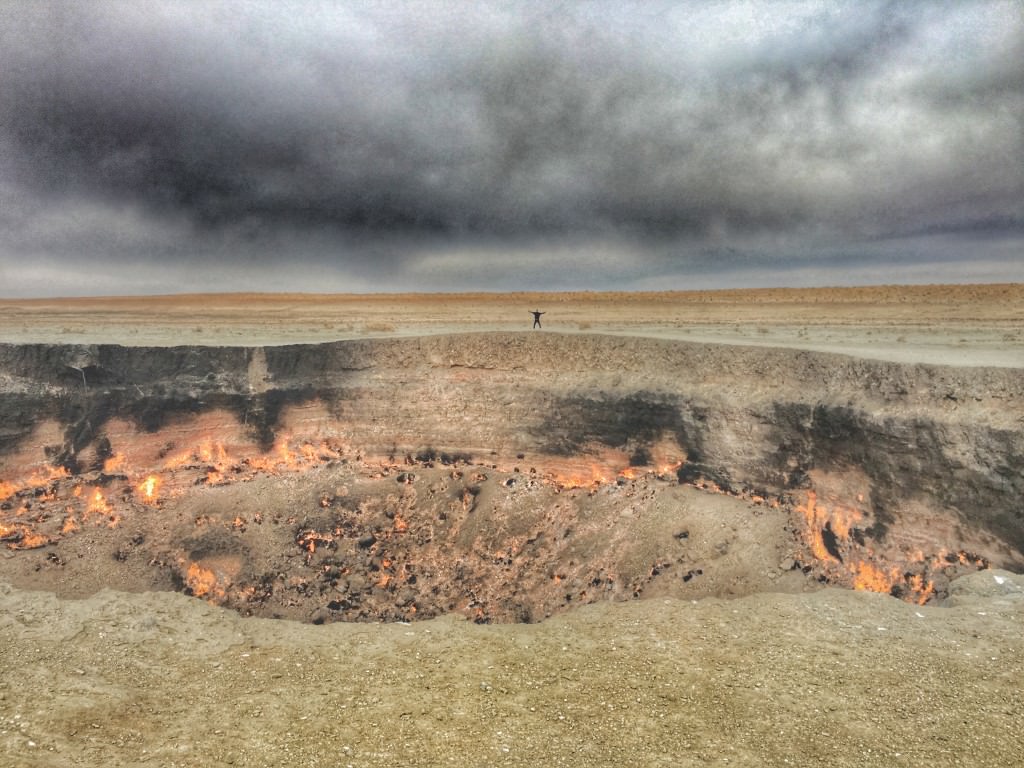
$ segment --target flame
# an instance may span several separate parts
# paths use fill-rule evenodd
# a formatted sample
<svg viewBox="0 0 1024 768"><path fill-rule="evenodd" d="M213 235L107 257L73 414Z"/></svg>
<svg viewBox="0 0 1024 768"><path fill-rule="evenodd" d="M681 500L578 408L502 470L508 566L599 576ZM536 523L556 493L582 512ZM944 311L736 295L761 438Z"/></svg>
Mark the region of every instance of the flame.
<svg viewBox="0 0 1024 768"><path fill-rule="evenodd" d="M206 441L199 446L197 454L200 460L206 464L213 464L217 466L222 466L229 463L229 457L222 443Z"/></svg>
<svg viewBox="0 0 1024 768"><path fill-rule="evenodd" d="M114 529L120 522L120 516L115 513L100 488L95 487L88 499L86 509L83 518L93 515L99 515L107 518L107 526Z"/></svg>
<svg viewBox="0 0 1024 768"><path fill-rule="evenodd" d="M112 511L102 491L98 487L93 489L92 493L89 497L87 504L86 512L90 514L99 514L104 515L108 514Z"/></svg>
<svg viewBox="0 0 1024 768"><path fill-rule="evenodd" d="M579 488L590 487L604 484L610 482L603 467L592 465L589 468L589 476L582 473L574 473L566 475L555 474L551 477L554 483L558 488L569 490Z"/></svg>
<svg viewBox="0 0 1024 768"><path fill-rule="evenodd" d="M35 549L49 544L51 540L46 536L33 531L29 526L21 524L7 525L0 523L0 539L11 539L5 543L9 549L16 550Z"/></svg>
<svg viewBox="0 0 1024 768"><path fill-rule="evenodd" d="M69 477L69 473L67 469L63 467L57 467L45 466L35 471L27 480L25 485L37 487L62 479Z"/></svg>
<svg viewBox="0 0 1024 768"><path fill-rule="evenodd" d="M172 470L181 468L190 465L196 461L193 450L188 451L165 458L163 465L165 469Z"/></svg>
<svg viewBox="0 0 1024 768"><path fill-rule="evenodd" d="M25 489L32 489L46 486L55 481L68 477L70 473L63 467L54 467L46 465L38 468L20 481L0 481L0 499L6 499Z"/></svg>
<svg viewBox="0 0 1024 768"><path fill-rule="evenodd" d="M930 580L926 581L922 574L913 574L909 580L909 586L916 602L920 605L924 605L935 592L934 586L934 582Z"/></svg>
<svg viewBox="0 0 1024 768"><path fill-rule="evenodd" d="M806 523L805 534L808 545L814 557L819 561L832 562L838 562L828 550L824 543L822 531L827 520L827 511L817 506L817 497L815 491L808 491L806 505L796 507L798 512L803 515Z"/></svg>
<svg viewBox="0 0 1024 768"><path fill-rule="evenodd" d="M877 554L864 542L863 530L858 537L853 535L855 527L865 521L865 513L860 510L836 507L830 510L819 503L814 492L809 490L805 503L794 508L802 517L804 542L813 555L821 572L833 583L847 584L857 590L897 595L908 601L924 604L936 594L935 584L930 575L955 566L985 568L989 566L985 559L972 556L964 552L952 552L943 548L931 557L920 550L905 552L896 558L901 565L885 563L883 557ZM831 533L831 548L826 545L825 533ZM861 494L857 498L862 501L865 495Z"/></svg>
<svg viewBox="0 0 1024 768"><path fill-rule="evenodd" d="M224 587L220 584L216 574L212 570L193 562L188 567L185 578L186 585L195 597L206 597L210 599L222 599L226 594Z"/></svg>
<svg viewBox="0 0 1024 768"><path fill-rule="evenodd" d="M126 463L126 455L118 453L108 458L104 461L103 470L104 474L113 474L123 469Z"/></svg>
<svg viewBox="0 0 1024 768"><path fill-rule="evenodd" d="M150 504L157 504L157 494L163 481L158 475L150 475L135 488L142 494L143 501Z"/></svg>
<svg viewBox="0 0 1024 768"><path fill-rule="evenodd" d="M882 570L870 562L861 561L856 563L853 584L854 590L884 593L889 593L899 578L899 570L893 566L888 572Z"/></svg>

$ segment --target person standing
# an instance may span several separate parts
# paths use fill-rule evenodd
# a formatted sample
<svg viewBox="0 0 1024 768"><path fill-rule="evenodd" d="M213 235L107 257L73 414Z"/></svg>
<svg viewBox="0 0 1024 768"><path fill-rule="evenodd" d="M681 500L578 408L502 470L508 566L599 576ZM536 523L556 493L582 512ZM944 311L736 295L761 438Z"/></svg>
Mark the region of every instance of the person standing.
<svg viewBox="0 0 1024 768"><path fill-rule="evenodd" d="M531 310L530 312L534 317L533 328L542 328L540 320L541 315L545 314L545 312Z"/></svg>

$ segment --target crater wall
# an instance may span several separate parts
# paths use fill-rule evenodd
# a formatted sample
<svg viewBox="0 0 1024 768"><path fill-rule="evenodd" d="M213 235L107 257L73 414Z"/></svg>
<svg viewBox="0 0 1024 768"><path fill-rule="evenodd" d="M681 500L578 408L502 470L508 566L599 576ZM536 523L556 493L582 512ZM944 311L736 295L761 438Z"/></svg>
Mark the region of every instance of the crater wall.
<svg viewBox="0 0 1024 768"><path fill-rule="evenodd" d="M0 478L13 478L40 461L76 473L98 470L106 458L147 444L152 460L200 439L229 439L268 452L282 436L317 436L342 442L364 457L468 459L504 467L608 477L630 466L670 466L682 481L765 496L814 492L818 505L849 510L862 530L878 541L960 544L998 564L1020 569L1024 536L1024 377L1018 369L906 365L794 350L718 346L665 340L581 335L484 333L250 348L0 345Z"/></svg>

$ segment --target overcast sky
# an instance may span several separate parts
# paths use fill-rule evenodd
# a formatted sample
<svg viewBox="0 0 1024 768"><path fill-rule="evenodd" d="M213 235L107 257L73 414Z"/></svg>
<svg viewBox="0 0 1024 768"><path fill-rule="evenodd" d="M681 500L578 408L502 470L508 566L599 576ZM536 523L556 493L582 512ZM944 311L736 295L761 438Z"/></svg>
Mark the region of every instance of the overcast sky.
<svg viewBox="0 0 1024 768"><path fill-rule="evenodd" d="M139 2L0 0L0 297L256 290L343 291L681 288L1024 280L1024 2L569 2L398 2Z"/></svg>

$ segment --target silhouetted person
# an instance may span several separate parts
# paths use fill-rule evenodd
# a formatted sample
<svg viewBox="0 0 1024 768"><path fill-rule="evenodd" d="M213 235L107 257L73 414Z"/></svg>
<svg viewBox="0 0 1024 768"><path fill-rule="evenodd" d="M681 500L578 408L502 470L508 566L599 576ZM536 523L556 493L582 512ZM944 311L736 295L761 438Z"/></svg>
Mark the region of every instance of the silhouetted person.
<svg viewBox="0 0 1024 768"><path fill-rule="evenodd" d="M545 312L531 310L530 312L534 317L534 321L533 328L542 328L540 320L541 315L545 314Z"/></svg>

